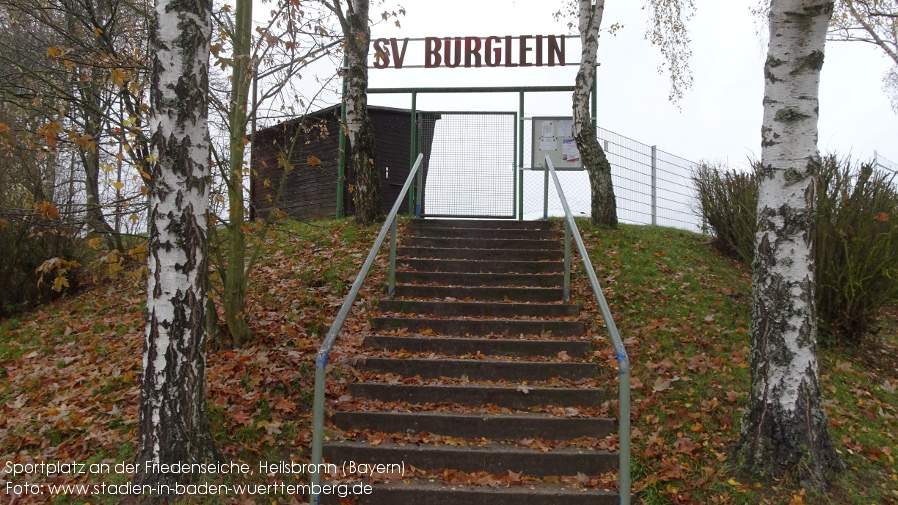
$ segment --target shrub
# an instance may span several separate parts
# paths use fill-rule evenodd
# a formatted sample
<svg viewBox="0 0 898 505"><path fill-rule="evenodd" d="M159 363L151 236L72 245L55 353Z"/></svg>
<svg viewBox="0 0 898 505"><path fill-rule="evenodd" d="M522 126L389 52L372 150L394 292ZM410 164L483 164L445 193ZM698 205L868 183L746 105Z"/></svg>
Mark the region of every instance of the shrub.
<svg viewBox="0 0 898 505"><path fill-rule="evenodd" d="M823 327L822 335L833 333L837 337L857 342L864 333L871 329L882 306L898 297L898 196L893 175L874 168L873 164L865 163L855 170L848 161L840 162L830 155L825 160L818 178L815 248L817 291L816 295L818 314L831 328Z"/></svg>
<svg viewBox="0 0 898 505"><path fill-rule="evenodd" d="M702 163L691 177L697 189L701 215L705 225L712 233L713 245L722 252L750 264L752 260L755 244L756 209L758 196L758 188L754 174L734 171L724 171L718 167Z"/></svg>
<svg viewBox="0 0 898 505"><path fill-rule="evenodd" d="M893 175L874 169L873 163L865 163L856 168L847 160L840 161L834 156L826 156L818 176L814 243L817 289L816 295L818 316L822 322L820 335L822 340L837 339L858 342L865 333L871 330L882 306L898 297L898 196ZM712 234L715 248L750 265L754 252L757 197L757 179L754 173L723 171L705 164L694 172L693 179L697 188L701 214Z"/></svg>
<svg viewBox="0 0 898 505"><path fill-rule="evenodd" d="M63 221L42 218L39 213L23 211L11 212L7 209L0 209L0 229L0 286L0 317L6 317L19 311L56 298L64 291L75 290L78 275L69 270L64 286L55 281L58 268L45 263L56 257L60 266L70 270L79 257L77 231ZM42 274L39 270L43 267L45 282L40 282Z"/></svg>

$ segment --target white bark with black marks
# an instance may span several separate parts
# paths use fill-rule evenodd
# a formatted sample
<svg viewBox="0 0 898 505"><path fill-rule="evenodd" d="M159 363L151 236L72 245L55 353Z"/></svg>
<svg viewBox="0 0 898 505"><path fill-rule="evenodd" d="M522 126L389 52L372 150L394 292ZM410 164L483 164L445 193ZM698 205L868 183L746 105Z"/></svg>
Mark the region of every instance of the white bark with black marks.
<svg viewBox="0 0 898 505"><path fill-rule="evenodd" d="M805 486L825 487L827 471L841 468L841 462L834 450L827 429L828 423L820 392L817 353L817 321L814 298L815 287L812 245L816 174L821 162L817 147L818 92L827 28L833 9L832 1L810 0L773 0L770 12L770 42L764 70L765 90L756 248L753 266L753 313L751 329L751 367L752 375L749 407L744 416L739 451L744 464L750 469L774 478L790 474Z"/></svg>
<svg viewBox="0 0 898 505"><path fill-rule="evenodd" d="M207 124L208 66L211 32L211 0L157 0L150 38L154 50L150 124L154 159L151 169L152 182L148 238L148 292L140 406L138 462L150 461L164 463L212 461L219 458L211 438L206 412L205 385L205 341L204 322L207 212L210 181L210 144ZM189 480L191 476L141 472L133 477L137 485Z"/></svg>
<svg viewBox="0 0 898 505"><path fill-rule="evenodd" d="M348 0L346 14L339 13L346 43L347 68L344 77L347 83L346 102L346 130L348 143L351 150L350 162L353 170L353 201L355 205L356 221L363 223L373 222L382 216L382 202L380 194L380 176L375 164L375 143L373 127L367 108L368 69L367 65L370 42L369 13L369 0ZM334 1L339 11L339 1Z"/></svg>
<svg viewBox="0 0 898 505"><path fill-rule="evenodd" d="M611 167L597 138L597 130L590 111L590 98L596 74L598 43L599 34L604 10L605 0L598 0L593 10L592 0L579 0L578 9L579 28L582 46L580 66L576 79L572 102L573 122L573 134L585 168L590 178L591 192L591 215L593 223L616 228L618 223L616 208L616 202L611 174Z"/></svg>

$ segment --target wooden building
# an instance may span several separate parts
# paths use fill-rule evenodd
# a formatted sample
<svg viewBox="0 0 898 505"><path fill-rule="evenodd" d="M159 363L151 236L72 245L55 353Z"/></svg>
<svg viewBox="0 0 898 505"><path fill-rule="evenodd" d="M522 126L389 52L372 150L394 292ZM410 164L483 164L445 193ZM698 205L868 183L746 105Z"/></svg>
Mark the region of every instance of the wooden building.
<svg viewBox="0 0 898 505"><path fill-rule="evenodd" d="M252 219L266 217L272 208L280 209L290 218L307 221L335 217L337 213L337 197L339 150L339 105L328 108L258 131L252 146L252 170L250 192ZM375 163L380 175L384 214L390 211L409 173L411 114L409 110L373 106L369 106L369 114L373 123L376 146ZM344 215L353 215L354 207L350 191L355 179L354 170L349 161L351 153L347 141L343 211ZM429 154L434 128L431 124L424 132L430 132L418 142ZM291 170L284 171L289 152ZM399 212L407 212L407 196ZM429 115L431 123L439 120L438 116Z"/></svg>

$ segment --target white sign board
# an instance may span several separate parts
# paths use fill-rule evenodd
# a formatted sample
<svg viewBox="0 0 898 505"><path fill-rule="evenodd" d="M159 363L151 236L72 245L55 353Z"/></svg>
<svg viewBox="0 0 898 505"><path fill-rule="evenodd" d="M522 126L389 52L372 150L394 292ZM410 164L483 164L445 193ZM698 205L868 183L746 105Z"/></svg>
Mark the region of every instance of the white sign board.
<svg viewBox="0 0 898 505"><path fill-rule="evenodd" d="M581 158L572 134L572 117L534 117L532 125L532 152L531 167L535 170L545 168L545 156L549 156L556 170L582 170L583 166Z"/></svg>

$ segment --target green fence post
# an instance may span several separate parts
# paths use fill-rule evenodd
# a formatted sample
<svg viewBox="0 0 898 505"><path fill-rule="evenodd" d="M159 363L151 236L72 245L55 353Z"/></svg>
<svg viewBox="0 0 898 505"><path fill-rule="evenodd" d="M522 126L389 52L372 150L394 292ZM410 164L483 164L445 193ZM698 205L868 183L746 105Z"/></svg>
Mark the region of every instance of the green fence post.
<svg viewBox="0 0 898 505"><path fill-rule="evenodd" d="M412 92L412 98L410 122L410 153L409 164L410 170L413 167L417 153L416 152L416 147L417 117L416 104L417 92ZM408 214L412 216L415 212L415 201L417 201L418 197L415 186L413 184L409 191L408 202Z"/></svg>
<svg viewBox="0 0 898 505"><path fill-rule="evenodd" d="M519 177L518 192L518 219L523 221L524 215L523 209L524 187L524 171L523 173L524 161L523 149L524 143L524 113L525 95L524 91L519 91L519 115L520 127L518 133L518 165L519 173L516 175Z"/></svg>
<svg viewBox="0 0 898 505"><path fill-rule="evenodd" d="M518 115L515 113L514 128L514 144L513 153L512 180L513 184L512 199L512 216L516 217L517 209L517 178L518 150L517 146L518 140Z"/></svg>

